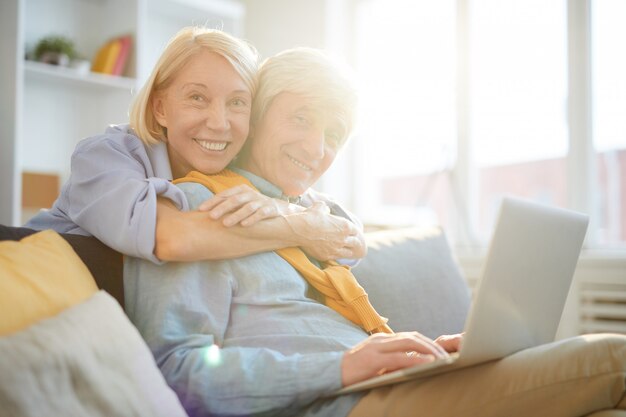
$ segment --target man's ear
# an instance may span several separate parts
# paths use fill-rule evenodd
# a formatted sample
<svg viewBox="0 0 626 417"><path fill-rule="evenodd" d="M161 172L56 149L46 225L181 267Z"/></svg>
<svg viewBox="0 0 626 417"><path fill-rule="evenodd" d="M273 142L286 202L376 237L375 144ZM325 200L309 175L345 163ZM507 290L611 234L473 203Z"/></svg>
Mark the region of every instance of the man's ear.
<svg viewBox="0 0 626 417"><path fill-rule="evenodd" d="M159 94L155 94L151 99L151 105L153 114L158 123L163 127L167 128L167 120L164 105L164 101L163 97Z"/></svg>

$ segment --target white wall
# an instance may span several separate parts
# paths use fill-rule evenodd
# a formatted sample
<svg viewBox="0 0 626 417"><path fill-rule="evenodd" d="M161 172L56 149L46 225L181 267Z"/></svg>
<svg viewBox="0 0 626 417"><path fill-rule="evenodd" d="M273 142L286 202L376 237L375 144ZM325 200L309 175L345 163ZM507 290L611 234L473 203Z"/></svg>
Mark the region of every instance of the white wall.
<svg viewBox="0 0 626 417"><path fill-rule="evenodd" d="M23 50L21 37L16 38L14 33L20 33L17 29L23 16L20 2L15 0L0 2L0 62L2 62L2 69L0 73L0 120L0 224L10 225L17 224L21 195L21 177L14 181L16 170L17 149L13 139L17 133L16 125L19 118L19 107L14 104L19 100L18 87L21 82L21 66Z"/></svg>
<svg viewBox="0 0 626 417"><path fill-rule="evenodd" d="M245 36L258 50L263 59L285 49L300 46L306 46L318 48L325 48L326 6L326 1L294 0L243 0L246 7Z"/></svg>

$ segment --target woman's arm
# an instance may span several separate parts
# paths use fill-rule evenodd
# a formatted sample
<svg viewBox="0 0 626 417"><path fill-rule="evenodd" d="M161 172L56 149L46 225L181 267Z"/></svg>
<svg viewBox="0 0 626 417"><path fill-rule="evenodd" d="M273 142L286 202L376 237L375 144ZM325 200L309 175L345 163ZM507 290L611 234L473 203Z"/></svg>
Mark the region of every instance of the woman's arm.
<svg viewBox="0 0 626 417"><path fill-rule="evenodd" d="M354 232L344 219L323 217L318 213L310 212L289 222L284 218L267 219L252 227L225 227L221 222L210 219L206 213L188 212L187 201L182 190L163 177L165 173L152 163L167 156L159 153L157 144L149 157L144 145L134 136L123 131L110 129L107 133L81 142L72 156L72 174L55 205L54 213L47 217L77 225L76 233L93 235L108 246L125 255L138 257L155 262L230 258L290 246L310 247L320 257L354 256L349 248ZM309 222L320 226L311 230ZM320 237L328 238L320 244Z"/></svg>
<svg viewBox="0 0 626 417"><path fill-rule="evenodd" d="M159 199L157 213L155 255L163 261L185 261L227 259L292 246L299 246L316 258L322 260L357 257L364 253L362 232L351 222L341 217L330 215L323 207L315 206L300 212L265 219L246 227L239 225L226 227L220 219L215 220L206 212L196 211L180 212L168 199ZM207 191L204 197L208 198L212 195Z"/></svg>
<svg viewBox="0 0 626 417"><path fill-rule="evenodd" d="M250 237L256 240L258 232L262 239L267 239L265 248L257 251L278 249L286 246L275 242L276 237L284 242L292 242L287 246L299 246L312 257L321 261L336 260L343 264L353 266L357 264L359 259L366 255L367 250L361 224L359 220L326 195L309 190L301 201L301 205L291 204L285 201L268 197L246 185L241 185L223 191L200 203L196 208L200 211L207 211L210 219L221 221L224 226L230 227L236 225L250 227L264 220L283 217L286 222L279 221L267 222L261 227L248 231L250 235L245 231L238 232L245 238ZM333 216L348 219L356 226L357 230L339 224ZM263 230L269 226L270 230Z"/></svg>
<svg viewBox="0 0 626 417"><path fill-rule="evenodd" d="M113 249L123 254L159 262L154 253L158 196L166 198L182 210L188 209L187 202L184 193L167 179L168 165L163 170L163 164L154 164L144 145L137 137L122 130L110 128L107 133L87 139L79 143L72 156L71 165L71 174L53 208L53 221L62 222L70 222L78 227L72 233L92 235ZM167 157L163 146L156 145L153 154L162 150L162 159Z"/></svg>

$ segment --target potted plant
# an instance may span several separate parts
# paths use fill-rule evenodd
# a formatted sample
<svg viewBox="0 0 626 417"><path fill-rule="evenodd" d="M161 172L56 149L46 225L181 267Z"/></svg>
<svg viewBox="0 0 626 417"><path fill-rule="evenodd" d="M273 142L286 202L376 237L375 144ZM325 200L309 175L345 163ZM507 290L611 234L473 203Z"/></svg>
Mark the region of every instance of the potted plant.
<svg viewBox="0 0 626 417"><path fill-rule="evenodd" d="M46 63L55 65L66 66L74 59L78 57L73 41L63 36L49 36L40 40L37 44L34 51L34 56L35 60Z"/></svg>

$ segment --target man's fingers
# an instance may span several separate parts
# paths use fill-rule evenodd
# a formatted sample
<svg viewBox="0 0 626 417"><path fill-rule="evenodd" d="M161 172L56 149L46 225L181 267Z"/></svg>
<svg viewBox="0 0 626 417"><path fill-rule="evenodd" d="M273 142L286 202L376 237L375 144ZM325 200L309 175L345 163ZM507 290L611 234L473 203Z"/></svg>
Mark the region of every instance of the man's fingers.
<svg viewBox="0 0 626 417"><path fill-rule="evenodd" d="M404 352L396 352L385 355L385 359L386 366L385 373L421 364L433 362L437 359L436 355L411 352L408 353Z"/></svg>
<svg viewBox="0 0 626 417"><path fill-rule="evenodd" d="M418 332L410 332L411 335L420 339L426 343L433 347L444 357L445 357L449 356L447 351L433 340L422 334Z"/></svg>
<svg viewBox="0 0 626 417"><path fill-rule="evenodd" d="M426 337L415 332L416 333L401 333L394 335L395 336L380 341L380 350L385 353L398 352L415 352L421 354L431 354L440 358L448 356L447 352Z"/></svg>
<svg viewBox="0 0 626 417"><path fill-rule="evenodd" d="M463 333L459 334L449 335L443 335L438 337L434 342L439 345L448 352L455 352L459 351L460 347L463 337Z"/></svg>

